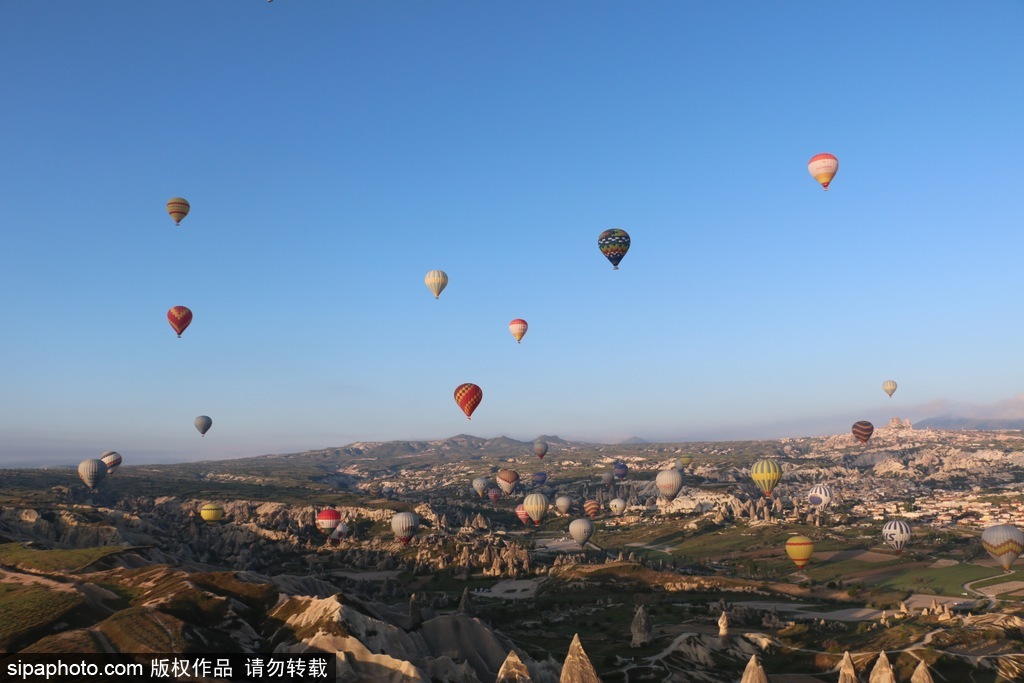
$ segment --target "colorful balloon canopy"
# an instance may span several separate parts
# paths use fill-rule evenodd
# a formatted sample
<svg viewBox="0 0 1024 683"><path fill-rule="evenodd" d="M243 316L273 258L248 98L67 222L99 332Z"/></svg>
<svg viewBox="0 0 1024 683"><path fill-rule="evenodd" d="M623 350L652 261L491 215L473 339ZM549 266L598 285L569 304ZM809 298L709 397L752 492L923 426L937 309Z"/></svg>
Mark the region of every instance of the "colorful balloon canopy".
<svg viewBox="0 0 1024 683"><path fill-rule="evenodd" d="M174 197L169 200L166 205L167 212L175 222L176 225L180 225L180 221L190 212L190 204L186 199L179 197Z"/></svg>
<svg viewBox="0 0 1024 683"><path fill-rule="evenodd" d="M675 464L676 469L682 470L692 464L694 457L692 454L684 454L676 459Z"/></svg>
<svg viewBox="0 0 1024 683"><path fill-rule="evenodd" d="M583 548L594 533L594 524L588 519L584 518L580 518L572 521L569 526L569 533L571 537L575 541Z"/></svg>
<svg viewBox="0 0 1024 683"><path fill-rule="evenodd" d="M1001 524L988 527L983 531L981 539L983 547L990 556L997 561L1006 573L1010 573L1010 568L1014 562L1024 551L1024 533L1014 525L1008 524Z"/></svg>
<svg viewBox="0 0 1024 683"><path fill-rule="evenodd" d="M886 523L882 529L882 536L885 542L895 548L899 555L903 549L912 537L912 530L909 524L901 520L893 520Z"/></svg>
<svg viewBox="0 0 1024 683"><path fill-rule="evenodd" d="M535 526L539 526L540 522L545 516L549 506L549 502L546 496L540 493L533 493L526 496L522 504L530 519L534 522Z"/></svg>
<svg viewBox="0 0 1024 683"><path fill-rule="evenodd" d="M854 437L862 443L867 443L867 442L873 434L874 428L872 423L868 421L859 421L854 423L851 430Z"/></svg>
<svg viewBox="0 0 1024 683"><path fill-rule="evenodd" d="M546 483L548 476L546 472L535 472L532 476L532 481L534 485L538 486L542 486Z"/></svg>
<svg viewBox="0 0 1024 683"><path fill-rule="evenodd" d="M425 283L428 288L434 295L435 299L439 298L440 293L444 290L448 283L448 276L444 271L438 270L431 270L426 275L424 279Z"/></svg>
<svg viewBox="0 0 1024 683"><path fill-rule="evenodd" d="M570 510L572 506L572 499L567 496L563 495L557 497L555 501L555 506L558 511L566 515Z"/></svg>
<svg viewBox="0 0 1024 683"><path fill-rule="evenodd" d="M897 388L897 383L892 380L887 380L882 384L883 391L892 397Z"/></svg>
<svg viewBox="0 0 1024 683"><path fill-rule="evenodd" d="M348 537L350 533L350 529L344 522L340 522L329 535L329 540L336 543L343 539Z"/></svg>
<svg viewBox="0 0 1024 683"><path fill-rule="evenodd" d="M194 425L201 435L205 437L205 433L212 427L212 420L209 416L201 415L195 418Z"/></svg>
<svg viewBox="0 0 1024 683"><path fill-rule="evenodd" d="M768 459L763 459L756 462L751 468L751 477L754 482L766 497L770 497L773 490L782 478L782 471L780 466L776 461Z"/></svg>
<svg viewBox="0 0 1024 683"><path fill-rule="evenodd" d="M334 530L341 522L341 515L337 510L331 509L324 509L317 514L316 521L316 525L320 532L326 536L330 537Z"/></svg>
<svg viewBox="0 0 1024 683"><path fill-rule="evenodd" d="M612 264L614 269L618 269L618 264L626 254L630 246L630 237L626 231L621 229L609 229L601 233L598 240L598 245L601 252Z"/></svg>
<svg viewBox="0 0 1024 683"><path fill-rule="evenodd" d="M620 498L615 498L609 502L609 508L613 515L617 516L621 516L626 509L627 503L624 499Z"/></svg>
<svg viewBox="0 0 1024 683"><path fill-rule="evenodd" d="M513 320L509 323L509 330L519 344L527 331L528 325L525 320L517 318Z"/></svg>
<svg viewBox="0 0 1024 683"><path fill-rule="evenodd" d="M683 479L682 475L678 469L674 468L660 471L656 476L655 483L660 494L669 502L673 501L681 489L683 484Z"/></svg>
<svg viewBox="0 0 1024 683"><path fill-rule="evenodd" d="M519 504L515 509L515 513L519 519L524 525L528 525L531 520L529 513L527 512L524 504Z"/></svg>
<svg viewBox="0 0 1024 683"><path fill-rule="evenodd" d="M193 315L190 309L184 306L174 306L167 311L167 319L179 338L192 321Z"/></svg>
<svg viewBox="0 0 1024 683"><path fill-rule="evenodd" d="M549 449L548 445L545 441L541 440L536 440L533 445L533 452L538 458L542 459L547 453Z"/></svg>
<svg viewBox="0 0 1024 683"><path fill-rule="evenodd" d="M482 400L482 390L478 385L471 383L465 383L460 385L456 388L454 393L455 401L465 414L468 420L471 416Z"/></svg>
<svg viewBox="0 0 1024 683"><path fill-rule="evenodd" d="M821 153L813 156L808 163L808 171L823 187L826 192L831 182L836 174L839 166L838 160L834 155L827 153Z"/></svg>
<svg viewBox="0 0 1024 683"><path fill-rule="evenodd" d="M597 516L600 513L601 507L600 503L596 500L591 499L584 502L584 511L587 516L592 518Z"/></svg>
<svg viewBox="0 0 1024 683"><path fill-rule="evenodd" d="M106 463L102 460L97 458L83 460L78 467L78 474L82 481L91 489L95 490L99 482L103 480L108 473L108 468Z"/></svg>
<svg viewBox="0 0 1024 683"><path fill-rule="evenodd" d="M807 564L813 553L814 547L813 541L809 538L805 536L794 536L787 540L785 547L788 555L800 570Z"/></svg>
<svg viewBox="0 0 1024 683"><path fill-rule="evenodd" d="M393 532L396 538L404 545L408 545L410 539L415 535L419 525L419 518L415 513L409 512L399 512L392 517L391 526Z"/></svg>
<svg viewBox="0 0 1024 683"><path fill-rule="evenodd" d="M824 484L817 484L811 488L808 494L808 500L811 505L820 509L824 509L830 505L833 499L833 493L832 488Z"/></svg>
<svg viewBox="0 0 1024 683"><path fill-rule="evenodd" d="M497 483L501 490L506 495L510 495L514 492L520 477L518 473L514 470L508 469L502 469L497 473L496 478Z"/></svg>
<svg viewBox="0 0 1024 683"><path fill-rule="evenodd" d="M122 456L115 451L107 451L100 456L100 460L104 462L107 468L107 476L114 474L121 464L122 462Z"/></svg>
<svg viewBox="0 0 1024 683"><path fill-rule="evenodd" d="M620 480L624 480L628 474L629 468L624 462L620 461L616 461L613 466L613 473L616 478Z"/></svg>
<svg viewBox="0 0 1024 683"><path fill-rule="evenodd" d="M477 478L473 479L472 484L473 489L481 498L485 497L488 487L488 483L487 479L482 477Z"/></svg>
<svg viewBox="0 0 1024 683"><path fill-rule="evenodd" d="M203 505L200 511L200 515L203 520L209 524L215 524L223 519L225 513L223 508L220 504L214 503L209 503Z"/></svg>
<svg viewBox="0 0 1024 683"><path fill-rule="evenodd" d="M502 498L503 494L501 488L490 488L487 493L489 501L493 503L498 501Z"/></svg>

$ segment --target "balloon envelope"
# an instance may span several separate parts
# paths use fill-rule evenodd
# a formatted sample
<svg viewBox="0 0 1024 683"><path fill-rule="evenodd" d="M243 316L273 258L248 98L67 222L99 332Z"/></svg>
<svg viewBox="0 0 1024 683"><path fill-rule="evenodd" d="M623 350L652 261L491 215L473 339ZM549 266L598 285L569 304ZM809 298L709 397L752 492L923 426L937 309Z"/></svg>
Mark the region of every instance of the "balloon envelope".
<svg viewBox="0 0 1024 683"><path fill-rule="evenodd" d="M770 497L773 490L781 479L782 473L780 465L775 460L763 459L756 462L751 468L751 477L754 482L767 497Z"/></svg>
<svg viewBox="0 0 1024 683"><path fill-rule="evenodd" d="M318 513L316 519L316 526L325 536L330 536L334 530L341 522L341 514L337 511L333 509L325 509Z"/></svg>
<svg viewBox="0 0 1024 683"><path fill-rule="evenodd" d="M809 538L805 536L793 536L786 543L786 552L798 568L802 569L807 563L813 554L814 546L813 541Z"/></svg>
<svg viewBox="0 0 1024 683"><path fill-rule="evenodd" d="M448 283L448 277L444 271L438 270L431 270L426 275L424 279L427 286L434 295L435 299L439 298L440 293L444 290Z"/></svg>
<svg viewBox="0 0 1024 683"><path fill-rule="evenodd" d="M611 472L606 472L601 475L602 482L606 487L610 487L614 481L614 474Z"/></svg>
<svg viewBox="0 0 1024 683"><path fill-rule="evenodd" d="M998 562L1005 572L1009 572L1012 564L1024 551L1024 532L1009 523L987 527L984 531L981 538L983 548Z"/></svg>
<svg viewBox="0 0 1024 683"><path fill-rule="evenodd" d="M529 517L537 526L544 517L545 517L549 506L549 502L546 496L540 493L532 493L524 498L523 506Z"/></svg>
<svg viewBox="0 0 1024 683"><path fill-rule="evenodd" d="M616 461L613 466L613 473L616 478L620 480L625 479L628 473L628 467L625 463L621 461Z"/></svg>
<svg viewBox="0 0 1024 683"><path fill-rule="evenodd" d="M419 519L417 515L411 512L399 512L392 517L391 528L397 539L401 541L403 545L407 545L409 541L415 534L419 525Z"/></svg>
<svg viewBox="0 0 1024 683"><path fill-rule="evenodd" d="M870 438L874 430L872 423L865 421L858 421L851 428L852 433L856 439L862 443L866 443Z"/></svg>
<svg viewBox="0 0 1024 683"><path fill-rule="evenodd" d="M882 388L891 398L897 388L897 383L892 380L888 380L883 383Z"/></svg>
<svg viewBox="0 0 1024 683"><path fill-rule="evenodd" d="M625 230L617 229L609 229L601 233L598 240L599 248L601 252L612 264L614 269L618 269L618 264L626 254L630 246L631 241L628 234Z"/></svg>
<svg viewBox="0 0 1024 683"><path fill-rule="evenodd" d="M558 511L564 514L568 513L572 506L572 499L567 496L562 495L557 497L555 501L555 506Z"/></svg>
<svg viewBox="0 0 1024 683"><path fill-rule="evenodd" d="M580 518L572 521L569 526L569 534L581 547L585 545L591 537L594 531L594 524L588 519Z"/></svg>
<svg viewBox="0 0 1024 683"><path fill-rule="evenodd" d="M675 499L682 487L683 483L682 475L679 470L674 469L663 470L658 473L655 481L658 491L666 500L670 502Z"/></svg>
<svg viewBox="0 0 1024 683"><path fill-rule="evenodd" d="M882 535L885 542L895 548L899 555L912 536L912 530L909 524L901 520L893 520L886 523L882 529Z"/></svg>
<svg viewBox="0 0 1024 683"><path fill-rule="evenodd" d="M215 524L221 520L224 516L224 510L221 505L214 503L210 503L202 506L200 512L201 518L209 524Z"/></svg>
<svg viewBox="0 0 1024 683"><path fill-rule="evenodd" d="M529 513L526 510L524 504L519 504L515 509L515 513L520 520L524 525L528 525L531 520Z"/></svg>
<svg viewBox="0 0 1024 683"><path fill-rule="evenodd" d="M808 501L813 506L822 509L829 506L833 498L833 491L829 486L822 484L817 484L811 488L808 494Z"/></svg>
<svg viewBox="0 0 1024 683"><path fill-rule="evenodd" d="M599 502L595 500L587 500L584 504L584 510L585 514L589 517L596 517L600 512L601 507Z"/></svg>
<svg viewBox="0 0 1024 683"><path fill-rule="evenodd" d="M104 479L108 472L107 464L101 459L94 458L82 461L78 467L78 473L83 482L91 489L95 489L99 482Z"/></svg>
<svg viewBox="0 0 1024 683"><path fill-rule="evenodd" d="M193 315L190 309L184 306L174 306L167 311L167 319L179 338L192 321Z"/></svg>
<svg viewBox="0 0 1024 683"><path fill-rule="evenodd" d="M613 515L619 516L623 514L627 506L627 502L621 498L615 498L609 502L609 508Z"/></svg>
<svg viewBox="0 0 1024 683"><path fill-rule="evenodd" d="M539 486L543 486L547 480L548 476L546 472L537 472L532 475L532 480L534 485Z"/></svg>
<svg viewBox="0 0 1024 683"><path fill-rule="evenodd" d="M194 423L195 427L203 437L210 428L212 425L212 420L209 416L201 415L195 418Z"/></svg>
<svg viewBox="0 0 1024 683"><path fill-rule="evenodd" d="M509 323L509 330L518 343L519 343L527 331L528 325L525 320L516 318Z"/></svg>
<svg viewBox="0 0 1024 683"><path fill-rule="evenodd" d="M167 212L175 222L176 225L180 225L180 221L190 212L190 204L186 199L179 197L174 197L169 200L166 205Z"/></svg>
<svg viewBox="0 0 1024 683"><path fill-rule="evenodd" d="M541 459L546 455L549 449L548 444L541 440L539 440L533 443L533 451L536 456Z"/></svg>
<svg viewBox="0 0 1024 683"><path fill-rule="evenodd" d="M488 491L488 498L492 503L497 501L501 499L503 494L501 489L497 488L490 488Z"/></svg>
<svg viewBox="0 0 1024 683"><path fill-rule="evenodd" d="M508 469L503 469L498 472L496 477L497 483L504 494L509 495L513 493L520 478L516 471Z"/></svg>
<svg viewBox="0 0 1024 683"><path fill-rule="evenodd" d="M107 476L114 474L122 462L122 456L115 451L107 451L100 456L100 458L105 464L107 468Z"/></svg>
<svg viewBox="0 0 1024 683"><path fill-rule="evenodd" d="M685 454L676 459L675 467L680 470L684 469L690 465L693 461L694 457L690 454Z"/></svg>
<svg viewBox="0 0 1024 683"><path fill-rule="evenodd" d="M479 497L483 498L486 494L488 487L488 483L487 479L481 477L477 477L472 482L472 486L473 490L477 493Z"/></svg>
<svg viewBox="0 0 1024 683"><path fill-rule="evenodd" d="M821 153L813 156L808 163L808 172L822 185L824 190L827 191L831 182L836 174L839 166L838 160L834 155L827 153Z"/></svg>
<svg viewBox="0 0 1024 683"><path fill-rule="evenodd" d="M465 383L458 386L455 390L454 395L455 401L469 419L482 400L482 390L478 385L471 383Z"/></svg>

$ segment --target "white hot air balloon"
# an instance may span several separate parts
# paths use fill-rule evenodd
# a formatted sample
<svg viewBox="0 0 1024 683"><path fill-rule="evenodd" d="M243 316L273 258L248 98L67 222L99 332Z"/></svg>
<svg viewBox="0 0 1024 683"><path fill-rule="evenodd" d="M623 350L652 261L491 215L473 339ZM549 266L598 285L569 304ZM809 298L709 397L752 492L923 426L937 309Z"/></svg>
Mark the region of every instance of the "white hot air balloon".
<svg viewBox="0 0 1024 683"><path fill-rule="evenodd" d="M438 270L431 270L426 275L424 279L426 285L434 295L435 299L439 298L440 294L448 284L448 276L444 271Z"/></svg>
<svg viewBox="0 0 1024 683"><path fill-rule="evenodd" d="M392 518L391 527L396 537L403 545L407 545L409 541L415 534L419 525L419 519L416 514L409 512L398 512Z"/></svg>
<svg viewBox="0 0 1024 683"><path fill-rule="evenodd" d="M107 451L100 456L100 459L107 465L107 476L114 474L122 463L122 456L115 451Z"/></svg>
<svg viewBox="0 0 1024 683"><path fill-rule="evenodd" d="M678 469L674 468L660 471L657 475L655 482L659 492L666 500L670 502L675 499L682 487L683 483L682 475Z"/></svg>
<svg viewBox="0 0 1024 683"><path fill-rule="evenodd" d="M619 516L623 514L627 506L627 502L621 498L615 498L609 502L609 508L613 515Z"/></svg>
<svg viewBox="0 0 1024 683"><path fill-rule="evenodd" d="M472 484L473 489L481 498L485 497L488 487L488 479L481 477L473 479Z"/></svg>
<svg viewBox="0 0 1024 683"><path fill-rule="evenodd" d="M882 529L882 535L885 542L897 550L897 554L901 554L903 549L912 537L912 530L909 524L901 520L891 520L884 525Z"/></svg>
<svg viewBox="0 0 1024 683"><path fill-rule="evenodd" d="M1024 532L1010 524L1002 524L988 527L984 530L981 539L983 548L1000 564L1006 573L1010 573L1010 567L1020 554L1024 553Z"/></svg>
<svg viewBox="0 0 1024 683"><path fill-rule="evenodd" d="M546 514L549 506L549 502L546 496L540 493L533 493L526 496L523 503L524 508L527 513L536 526L539 526L540 522Z"/></svg>
<svg viewBox="0 0 1024 683"><path fill-rule="evenodd" d="M572 521L569 526L569 534L581 547L586 545L594 531L594 524L588 519L584 518L580 518Z"/></svg>
<svg viewBox="0 0 1024 683"><path fill-rule="evenodd" d="M808 501L812 506L821 510L827 508L831 503L833 499L833 493L832 488L824 484L817 484L811 488L808 494Z"/></svg>
<svg viewBox="0 0 1024 683"><path fill-rule="evenodd" d="M555 501L555 506L558 511L563 514L567 514L572 506L572 499L567 496L563 495L557 497Z"/></svg>
<svg viewBox="0 0 1024 683"><path fill-rule="evenodd" d="M95 490L99 482L104 479L108 472L107 464L101 459L94 458L82 461L78 467L78 473L83 482L91 489Z"/></svg>
<svg viewBox="0 0 1024 683"><path fill-rule="evenodd" d="M897 383L892 380L888 380L883 383L882 388L891 398L897 388Z"/></svg>

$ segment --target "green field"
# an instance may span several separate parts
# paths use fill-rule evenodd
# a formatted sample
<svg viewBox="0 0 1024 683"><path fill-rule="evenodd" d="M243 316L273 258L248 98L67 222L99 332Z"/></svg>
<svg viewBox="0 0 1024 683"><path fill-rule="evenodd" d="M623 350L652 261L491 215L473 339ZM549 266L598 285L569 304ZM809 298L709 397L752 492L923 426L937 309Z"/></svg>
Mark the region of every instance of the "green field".
<svg viewBox="0 0 1024 683"><path fill-rule="evenodd" d="M20 637L59 620L84 602L84 598L80 593L69 591L60 591L38 585L26 585L18 583L0 583L0 651L10 651L12 644Z"/></svg>
<svg viewBox="0 0 1024 683"><path fill-rule="evenodd" d="M958 564L951 567L918 569L890 577L879 584L880 588L903 591L952 596L961 596L966 592L963 588L964 583L998 575L1002 570L970 564Z"/></svg>
<svg viewBox="0 0 1024 683"><path fill-rule="evenodd" d="M27 547L21 543L0 544L0 565L44 572L74 572L85 568L94 562L109 555L121 552L126 548L110 546L76 549L44 550Z"/></svg>

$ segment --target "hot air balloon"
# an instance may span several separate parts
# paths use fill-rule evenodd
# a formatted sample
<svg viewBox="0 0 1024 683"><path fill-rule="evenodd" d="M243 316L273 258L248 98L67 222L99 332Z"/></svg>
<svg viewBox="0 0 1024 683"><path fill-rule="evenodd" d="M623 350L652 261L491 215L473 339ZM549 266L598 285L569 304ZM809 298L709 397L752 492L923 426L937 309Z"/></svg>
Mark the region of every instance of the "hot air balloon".
<svg viewBox="0 0 1024 683"><path fill-rule="evenodd" d="M202 519L209 524L215 524L224 518L224 508L220 505L215 503L209 503L202 506L200 513Z"/></svg>
<svg viewBox="0 0 1024 683"><path fill-rule="evenodd" d="M833 497L833 491L829 486L822 484L817 484L811 488L808 494L808 500L811 505L820 509L824 509L831 504Z"/></svg>
<svg viewBox="0 0 1024 683"><path fill-rule="evenodd" d="M883 389L891 398L897 388L897 383L892 380L886 380L882 386Z"/></svg>
<svg viewBox="0 0 1024 683"><path fill-rule="evenodd" d="M682 487L683 483L682 475L679 470L673 468L658 472L655 482L659 492L666 500L670 502L675 499Z"/></svg>
<svg viewBox="0 0 1024 683"><path fill-rule="evenodd" d="M498 486L499 486L504 494L509 495L513 493L520 478L517 472L510 469L502 469L497 473L496 478Z"/></svg>
<svg viewBox="0 0 1024 683"><path fill-rule="evenodd" d="M549 448L547 443L542 440L536 440L533 445L533 451L536 456L541 459L547 454Z"/></svg>
<svg viewBox="0 0 1024 683"><path fill-rule="evenodd" d="M528 328L528 324L525 320L517 318L513 320L509 323L509 330L518 343L521 343L521 340L526 333Z"/></svg>
<svg viewBox="0 0 1024 683"><path fill-rule="evenodd" d="M383 486L378 482L371 482L367 488L368 492L375 497L381 496L383 492Z"/></svg>
<svg viewBox="0 0 1024 683"><path fill-rule="evenodd" d="M88 488L95 490L98 484L108 473L108 468L106 463L100 459L94 458L83 460L78 467L78 472L79 476Z"/></svg>
<svg viewBox="0 0 1024 683"><path fill-rule="evenodd" d="M624 480L628 473L629 468L624 462L620 461L616 461L613 466L613 473L616 478L620 480Z"/></svg>
<svg viewBox="0 0 1024 683"><path fill-rule="evenodd" d="M614 269L618 269L618 264L626 254L630 246L630 238L628 234L625 230L617 229L609 229L601 233L598 242L599 248L601 252L612 264Z"/></svg>
<svg viewBox="0 0 1024 683"><path fill-rule="evenodd" d="M100 458L105 464L107 468L107 476L114 474L121 464L122 462L122 456L115 451L107 451L100 456Z"/></svg>
<svg viewBox="0 0 1024 683"><path fill-rule="evenodd" d="M205 433L212 427L212 420L209 416L201 415L195 418L194 422L195 428L200 432L201 436L205 436Z"/></svg>
<svg viewBox="0 0 1024 683"><path fill-rule="evenodd" d="M591 537L594 531L594 524L588 519L584 518L580 518L572 521L569 526L569 534L581 547L585 546Z"/></svg>
<svg viewBox="0 0 1024 683"><path fill-rule="evenodd" d="M548 476L546 472L537 472L532 475L532 481L535 486L543 486L547 480Z"/></svg>
<svg viewBox="0 0 1024 683"><path fill-rule="evenodd" d="M430 270L425 277L425 282L427 286L437 299L448 283L448 277L444 271L438 270Z"/></svg>
<svg viewBox="0 0 1024 683"><path fill-rule="evenodd" d="M686 468L693 463L694 456L691 454L685 454L676 459L675 464L676 469L681 470Z"/></svg>
<svg viewBox="0 0 1024 683"><path fill-rule="evenodd" d="M329 539L332 543L337 544L341 540L348 537L350 530L348 526L344 522L340 522L330 534Z"/></svg>
<svg viewBox="0 0 1024 683"><path fill-rule="evenodd" d="M807 564L813 553L814 547L813 541L809 538L805 536L793 536L786 543L786 552L800 570Z"/></svg>
<svg viewBox="0 0 1024 683"><path fill-rule="evenodd" d="M808 171L823 187L826 192L830 183L836 174L839 165L838 160L834 155L827 153L821 153L813 156L808 163Z"/></svg>
<svg viewBox="0 0 1024 683"><path fill-rule="evenodd" d="M341 515L337 510L331 509L324 509L317 514L316 519L316 525L320 532L329 537L335 529L341 522Z"/></svg>
<svg viewBox="0 0 1024 683"><path fill-rule="evenodd" d="M529 513L526 510L524 504L519 504L515 509L515 513L520 520L524 525L524 526L528 525L531 520Z"/></svg>
<svg viewBox="0 0 1024 683"><path fill-rule="evenodd" d="M901 554L903 549L912 536L912 530L909 524L901 520L893 520L886 523L882 529L882 534L884 541L897 550L897 554Z"/></svg>
<svg viewBox="0 0 1024 683"><path fill-rule="evenodd" d="M601 476L602 483L606 488L610 488L614 481L614 474L611 472L604 472Z"/></svg>
<svg viewBox="0 0 1024 683"><path fill-rule="evenodd" d="M555 501L555 506L558 511L566 515L570 510L572 506L572 499L567 496L563 495L557 497Z"/></svg>
<svg viewBox="0 0 1024 683"><path fill-rule="evenodd" d="M490 488L488 491L488 499L493 503L495 503L501 499L503 495L501 489L497 488Z"/></svg>
<svg viewBox="0 0 1024 683"><path fill-rule="evenodd" d="M190 309L184 306L174 306L167 311L167 319L179 338L192 321L193 315Z"/></svg>
<svg viewBox="0 0 1024 683"><path fill-rule="evenodd" d="M392 517L391 526L397 540L401 541L402 545L408 545L409 541L415 534L419 525L419 519L417 515L411 512L399 512Z"/></svg>
<svg viewBox="0 0 1024 683"><path fill-rule="evenodd" d="M627 503L624 499L620 498L615 498L609 502L609 508L613 515L617 516L621 516L626 509Z"/></svg>
<svg viewBox="0 0 1024 683"><path fill-rule="evenodd" d="M167 212L175 222L176 225L180 225L180 221L190 212L190 204L186 199L179 197L174 197L169 200L166 205Z"/></svg>
<svg viewBox="0 0 1024 683"><path fill-rule="evenodd" d="M587 500L584 504L584 511L587 516L592 518L597 516L600 513L601 507L597 500L592 500Z"/></svg>
<svg viewBox="0 0 1024 683"><path fill-rule="evenodd" d="M471 416L482 400L482 390L478 385L471 383L465 383L460 385L455 389L454 396L456 402L466 415L468 420Z"/></svg>
<svg viewBox="0 0 1024 683"><path fill-rule="evenodd" d="M473 489L481 498L485 497L488 487L488 483L487 479L482 477L477 478L473 479L472 484Z"/></svg>
<svg viewBox="0 0 1024 683"><path fill-rule="evenodd" d="M855 438L862 443L867 443L873 433L874 429L872 423L865 421L857 421L852 427L852 432Z"/></svg>
<svg viewBox="0 0 1024 683"><path fill-rule="evenodd" d="M768 459L763 459L756 462L751 468L751 478L766 496L770 499L772 491L781 479L782 473L781 468L776 461Z"/></svg>
<svg viewBox="0 0 1024 683"><path fill-rule="evenodd" d="M534 522L535 526L539 526L540 522L545 516L549 506L549 502L546 496L540 493L533 493L526 496L523 503L523 506L529 517Z"/></svg>
<svg viewBox="0 0 1024 683"><path fill-rule="evenodd" d="M1024 532L1010 524L1001 524L987 527L983 532L981 539L983 548L1001 565L1005 573L1009 573L1012 564L1024 550Z"/></svg>

